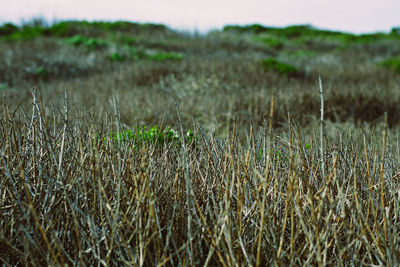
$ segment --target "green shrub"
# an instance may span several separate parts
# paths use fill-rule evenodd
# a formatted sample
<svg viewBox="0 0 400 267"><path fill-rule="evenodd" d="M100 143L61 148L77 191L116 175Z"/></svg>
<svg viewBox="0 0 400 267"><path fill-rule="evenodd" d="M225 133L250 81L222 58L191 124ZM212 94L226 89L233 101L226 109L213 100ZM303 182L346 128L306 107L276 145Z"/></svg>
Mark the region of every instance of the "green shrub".
<svg viewBox="0 0 400 267"><path fill-rule="evenodd" d="M137 60L145 58L147 54L146 53L143 49L140 49L132 47L129 51L130 51L130 56L131 54L132 59Z"/></svg>
<svg viewBox="0 0 400 267"><path fill-rule="evenodd" d="M116 42L131 46L136 44L137 42L137 38L133 37L134 36L125 35L121 35L113 38Z"/></svg>
<svg viewBox="0 0 400 267"><path fill-rule="evenodd" d="M17 40L29 40L37 37L42 35L44 32L44 28L40 26L36 26L32 27L31 26L27 26L18 30L7 36L7 39L19 41Z"/></svg>
<svg viewBox="0 0 400 267"><path fill-rule="evenodd" d="M283 75L292 75L297 73L298 72L297 68L293 66L279 61L273 58L269 58L259 61L260 66L266 71L275 71Z"/></svg>
<svg viewBox="0 0 400 267"><path fill-rule="evenodd" d="M50 34L48 35L59 37L69 37L75 35L78 31L78 23L73 21L64 21L55 24L48 28L47 31Z"/></svg>
<svg viewBox="0 0 400 267"><path fill-rule="evenodd" d="M125 57L122 55L116 52L112 53L109 57L109 59L112 61L121 61L125 60Z"/></svg>
<svg viewBox="0 0 400 267"><path fill-rule="evenodd" d="M400 74L400 58L389 58L391 59L387 59L381 62L382 66L387 67L385 68L391 69L395 71Z"/></svg>
<svg viewBox="0 0 400 267"><path fill-rule="evenodd" d="M174 60L181 60L183 59L183 55L179 53L168 53L158 52L160 53L152 54L147 54L146 57L147 59L157 61Z"/></svg>
<svg viewBox="0 0 400 267"><path fill-rule="evenodd" d="M255 37L254 40L262 43L268 46L276 49L280 49L283 48L284 44L284 42L276 38L272 37Z"/></svg>
<svg viewBox="0 0 400 267"><path fill-rule="evenodd" d="M400 26L398 27L393 27L391 31L391 34L398 35L400 34Z"/></svg>
<svg viewBox="0 0 400 267"><path fill-rule="evenodd" d="M77 46L83 45L89 49L93 50L103 48L108 46L108 44L106 41L94 38L90 38L80 35L75 35L71 37L66 39L66 43L69 44Z"/></svg>
<svg viewBox="0 0 400 267"><path fill-rule="evenodd" d="M169 128L162 130L157 127L158 126L154 126L150 128L144 127L141 128L136 126L134 131L130 130L126 130L120 133L119 138L122 143L130 141L138 143L139 142L148 142L161 144L168 143L173 143L180 144L182 140L181 137L176 130ZM193 132L189 129L185 135L185 142L190 143L194 140L194 136ZM118 133L113 133L109 135L114 142L118 142Z"/></svg>
<svg viewBox="0 0 400 267"><path fill-rule="evenodd" d="M12 23L5 23L7 24L3 24L0 28L0 37L3 36L8 36L14 33L20 29Z"/></svg>

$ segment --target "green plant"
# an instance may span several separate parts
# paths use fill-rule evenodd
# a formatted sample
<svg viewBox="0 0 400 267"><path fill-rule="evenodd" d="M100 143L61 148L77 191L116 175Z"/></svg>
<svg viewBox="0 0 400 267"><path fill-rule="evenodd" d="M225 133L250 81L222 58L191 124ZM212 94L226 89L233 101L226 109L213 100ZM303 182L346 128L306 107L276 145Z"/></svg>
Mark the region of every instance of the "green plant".
<svg viewBox="0 0 400 267"><path fill-rule="evenodd" d="M13 24L11 23L4 23L0 28L0 37L3 36L7 36L11 35L19 30L19 28Z"/></svg>
<svg viewBox="0 0 400 267"><path fill-rule="evenodd" d="M146 53L143 49L139 49L134 47L132 47L128 50L130 51L130 56L135 60L137 60L142 59L146 57Z"/></svg>
<svg viewBox="0 0 400 267"><path fill-rule="evenodd" d="M40 26L25 26L18 30L7 36L7 39L18 41L19 40L27 40L35 38L43 34L44 30L44 28Z"/></svg>
<svg viewBox="0 0 400 267"><path fill-rule="evenodd" d="M400 58L389 58L391 59L387 59L381 62L381 65L389 69L391 69L395 71L400 74Z"/></svg>
<svg viewBox="0 0 400 267"><path fill-rule="evenodd" d="M147 54L146 57L147 59L152 60L158 61L173 60L182 60L183 58L183 54L177 53L170 53L158 52L160 53L152 54Z"/></svg>
<svg viewBox="0 0 400 267"><path fill-rule="evenodd" d="M259 61L259 65L266 71L275 71L283 75L292 75L297 73L298 72L297 68L293 66L279 61L273 58L269 58Z"/></svg>
<svg viewBox="0 0 400 267"><path fill-rule="evenodd" d="M124 35L120 35L112 38L116 41L116 42L131 46L137 44L137 38L133 37L134 36Z"/></svg>
<svg viewBox="0 0 400 267"><path fill-rule="evenodd" d="M122 55L116 52L113 52L115 53L110 54L109 59L112 61L121 61L125 60L125 56Z"/></svg>
<svg viewBox="0 0 400 267"><path fill-rule="evenodd" d="M150 128L145 127L139 128L141 127L135 127L134 131L128 130L122 131L119 135L120 142L132 141L136 143L144 142L148 142L161 144L173 142L177 144L180 144L182 140L181 137L177 131L171 128L166 128L161 130L156 125ZM189 129L185 135L185 141L190 144L194 139L193 131ZM114 142L118 142L118 133L113 133L109 135Z"/></svg>
<svg viewBox="0 0 400 267"><path fill-rule="evenodd" d="M260 36L262 37L256 36L254 39L254 40L262 43L268 46L276 49L280 49L283 48L284 44L285 43L281 40L277 38L265 36Z"/></svg>
<svg viewBox="0 0 400 267"><path fill-rule="evenodd" d="M82 45L92 50L103 48L108 46L108 44L106 41L99 39L93 38L89 38L82 35L75 35L71 37L66 39L65 42L68 44L78 46Z"/></svg>

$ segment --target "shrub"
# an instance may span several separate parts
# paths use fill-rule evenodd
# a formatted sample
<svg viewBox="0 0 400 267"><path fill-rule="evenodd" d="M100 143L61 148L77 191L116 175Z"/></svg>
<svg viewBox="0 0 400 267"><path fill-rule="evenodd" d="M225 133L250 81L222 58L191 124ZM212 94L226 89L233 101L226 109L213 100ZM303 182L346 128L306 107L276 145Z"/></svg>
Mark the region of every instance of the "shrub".
<svg viewBox="0 0 400 267"><path fill-rule="evenodd" d="M176 130L170 128L166 128L163 130L159 129L156 125L150 128L145 127L139 128L141 127L135 127L134 131L130 130L126 130L120 133L119 137L121 142L125 142L132 141L136 143L144 142L159 143L157 144L171 143L180 144L182 141L181 137ZM194 139L194 133L189 129L185 135L185 141L190 144ZM118 133L113 133L109 135L114 142L118 142Z"/></svg>
<svg viewBox="0 0 400 267"><path fill-rule="evenodd" d="M297 73L298 72L297 68L293 66L279 61L273 58L266 58L268 59L261 60L259 63L262 68L266 71L275 71L283 75L292 75Z"/></svg>
<svg viewBox="0 0 400 267"><path fill-rule="evenodd" d="M137 38L127 35L121 35L114 38L114 39L116 42L131 46L132 45L136 44L137 42Z"/></svg>
<svg viewBox="0 0 400 267"><path fill-rule="evenodd" d="M391 69L395 71L400 74L400 58L389 58L391 59L387 59L381 62L382 66L387 67L385 68Z"/></svg>
<svg viewBox="0 0 400 267"><path fill-rule="evenodd" d="M112 53L109 57L110 60L113 61L121 61L125 60L125 57L122 55L116 52L114 53Z"/></svg>
<svg viewBox="0 0 400 267"><path fill-rule="evenodd" d="M283 48L284 44L284 42L276 38L270 37L255 37L255 41L261 42L267 45L268 46L273 47L271 48L279 49Z"/></svg>
<svg viewBox="0 0 400 267"><path fill-rule="evenodd" d="M146 55L147 59L152 60L158 61L173 60L181 60L183 59L183 55L179 53L168 53L158 52L160 53L152 54L148 54Z"/></svg>
<svg viewBox="0 0 400 267"><path fill-rule="evenodd" d="M80 35L73 35L75 36L66 39L66 43L69 44L78 46L82 45L92 50L103 48L109 45L108 44L106 41L94 38L90 38Z"/></svg>
<svg viewBox="0 0 400 267"><path fill-rule="evenodd" d="M12 34L17 31L18 31L18 27L11 23L7 23L3 25L0 28L0 37L3 36L8 36Z"/></svg>
<svg viewBox="0 0 400 267"><path fill-rule="evenodd" d="M14 40L27 40L35 38L43 34L44 32L44 28L40 26L36 26L30 27L32 26L27 26L15 31L11 34L7 36L7 39Z"/></svg>

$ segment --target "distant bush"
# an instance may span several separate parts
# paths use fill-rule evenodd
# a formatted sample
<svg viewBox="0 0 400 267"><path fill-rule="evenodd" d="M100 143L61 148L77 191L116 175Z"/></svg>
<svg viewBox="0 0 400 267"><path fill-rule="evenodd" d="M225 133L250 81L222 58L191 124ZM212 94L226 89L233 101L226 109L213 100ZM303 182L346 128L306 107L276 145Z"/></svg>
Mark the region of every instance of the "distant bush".
<svg viewBox="0 0 400 267"><path fill-rule="evenodd" d="M116 42L131 46L131 45L135 45L137 42L137 38L134 37L129 35L119 35L121 36L117 36L113 38Z"/></svg>
<svg viewBox="0 0 400 267"><path fill-rule="evenodd" d="M19 28L13 24L11 23L5 23L7 24L3 24L0 28L0 37L3 36L8 36L19 30Z"/></svg>
<svg viewBox="0 0 400 267"><path fill-rule="evenodd" d="M297 68L293 66L279 61L273 58L269 58L259 61L260 66L266 71L275 71L283 75L293 75L297 73L298 72Z"/></svg>
<svg viewBox="0 0 400 267"><path fill-rule="evenodd" d="M391 31L391 34L400 34L400 26L398 27L393 27Z"/></svg>
<svg viewBox="0 0 400 267"><path fill-rule="evenodd" d="M122 55L116 52L113 52L115 53L110 54L109 59L112 61L121 61L125 60L125 56Z"/></svg>
<svg viewBox="0 0 400 267"><path fill-rule="evenodd" d="M181 60L183 59L183 55L179 53L170 53L158 52L160 53L152 54L147 54L146 57L147 59L152 60L158 61L173 60Z"/></svg>
<svg viewBox="0 0 400 267"><path fill-rule="evenodd" d="M391 69L395 71L400 74L400 58L389 58L391 59L387 59L381 62L382 66L387 67L385 68Z"/></svg>
<svg viewBox="0 0 400 267"><path fill-rule="evenodd" d="M13 40L27 40L35 38L43 34L44 30L44 28L40 26L36 26L30 27L32 26L26 26L13 32L12 34L8 35L6 39Z"/></svg>
<svg viewBox="0 0 400 267"><path fill-rule="evenodd" d="M283 48L284 44L284 42L278 39L277 38L264 36L265 37L258 37L258 36L254 38L254 40L262 43L268 46L276 49L280 49Z"/></svg>
<svg viewBox="0 0 400 267"><path fill-rule="evenodd" d="M66 39L66 43L69 44L78 46L82 45L92 50L97 49L103 48L109 45L108 44L106 41L94 38L90 38L80 35L73 35L75 36Z"/></svg>

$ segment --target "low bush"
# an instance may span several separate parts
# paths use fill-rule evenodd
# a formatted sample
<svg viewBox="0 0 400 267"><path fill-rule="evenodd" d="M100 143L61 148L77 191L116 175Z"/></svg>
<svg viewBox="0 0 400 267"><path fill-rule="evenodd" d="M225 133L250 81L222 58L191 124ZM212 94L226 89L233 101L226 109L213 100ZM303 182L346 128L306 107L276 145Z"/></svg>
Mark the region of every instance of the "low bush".
<svg viewBox="0 0 400 267"><path fill-rule="evenodd" d="M259 61L260 66L266 71L274 71L280 73L278 74L287 75L293 75L297 73L299 73L298 72L297 68L291 65L279 61L274 58L269 58Z"/></svg>
<svg viewBox="0 0 400 267"><path fill-rule="evenodd" d="M65 42L68 44L79 46L84 46L89 49L94 50L103 48L108 46L108 44L106 41L99 39L93 38L89 38L82 35L74 35L73 37L67 38Z"/></svg>
<svg viewBox="0 0 400 267"><path fill-rule="evenodd" d="M382 66L387 67L385 68L391 69L400 74L400 58L389 58L391 59L387 59L381 62Z"/></svg>

